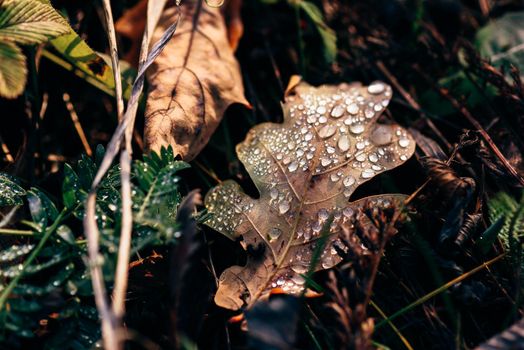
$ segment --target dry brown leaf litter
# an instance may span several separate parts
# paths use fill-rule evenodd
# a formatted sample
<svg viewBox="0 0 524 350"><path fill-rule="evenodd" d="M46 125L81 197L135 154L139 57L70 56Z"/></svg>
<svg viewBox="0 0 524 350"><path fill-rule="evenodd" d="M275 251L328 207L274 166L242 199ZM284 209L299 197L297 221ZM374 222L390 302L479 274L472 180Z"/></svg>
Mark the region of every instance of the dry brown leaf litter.
<svg viewBox="0 0 524 350"><path fill-rule="evenodd" d="M315 270L328 269L342 260L337 252L347 249L338 237L343 230L353 232L355 215L364 205L385 208L401 205L406 196L395 194L374 196L348 203L348 199L358 186L379 174L402 164L414 153L415 143L407 131L397 125L375 123L378 117L388 105L392 94L391 87L381 82L375 82L366 87L358 83L313 87L296 81L284 104L284 120L283 124L267 123L258 125L250 130L245 140L237 146L237 153L260 193L260 199L254 199L246 195L235 181L225 181L210 191L206 196L205 205L212 217L206 224L232 239L242 238L241 244L248 253L247 266L234 266L225 270L220 278L215 300L219 306L235 310L245 306L249 307L273 288L281 288L284 292L293 294L302 293L305 282L303 275L308 271L324 225L332 217L327 240Z"/></svg>
<svg viewBox="0 0 524 350"><path fill-rule="evenodd" d="M232 104L237 103L249 105L245 98L240 69L228 40L228 35L223 14L219 9L208 6L203 0L184 1L180 8L172 7L165 10L154 35L153 41L157 40L177 15L177 11L182 11L180 24L173 38L167 45L148 72L149 89L146 109L145 140L148 150L159 151L162 146L172 145L175 152L185 160L192 160L207 143L221 120L225 111Z"/></svg>

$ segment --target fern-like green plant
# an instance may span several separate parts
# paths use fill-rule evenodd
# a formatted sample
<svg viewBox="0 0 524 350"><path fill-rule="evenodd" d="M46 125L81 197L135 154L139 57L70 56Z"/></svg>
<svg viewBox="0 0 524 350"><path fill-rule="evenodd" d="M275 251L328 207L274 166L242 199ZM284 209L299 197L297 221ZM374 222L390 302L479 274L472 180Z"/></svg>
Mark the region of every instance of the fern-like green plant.
<svg viewBox="0 0 524 350"><path fill-rule="evenodd" d="M524 259L523 255L524 235L524 192L521 196L519 202L505 192L500 192L493 197L488 203L489 209L490 220L495 223L500 221L500 228L498 236L504 246L507 250L510 256L519 267L521 275L524 276Z"/></svg>
<svg viewBox="0 0 524 350"><path fill-rule="evenodd" d="M81 221L84 215L84 202L103 154L103 149L99 147L94 160L83 155L74 168L65 164L61 203L52 199L37 187L24 191L11 176L0 174L0 200L0 205L22 205L24 197L30 214L30 219L21 221L18 226L26 225L27 230L0 228L0 234L16 235L17 243L0 252L0 344L5 344L12 348L18 348L24 338L31 338L42 332L46 333L45 348L54 349L72 348L89 350L100 337L98 316L93 300L89 271L85 264L86 240L81 229ZM180 202L178 171L187 167L186 163L174 160L172 149L162 149L160 155L153 154L133 163L133 205L134 219L132 255L147 247L174 244L178 239L176 217L177 207ZM121 218L120 175L118 166L114 166L104 178L99 188L96 206L97 219L101 234L100 241L100 251L103 258L104 278L107 286L112 287L117 255Z"/></svg>
<svg viewBox="0 0 524 350"><path fill-rule="evenodd" d="M56 12L52 6L44 1L32 0L0 0L0 96L8 98L14 98L18 96L23 92L27 78L27 74L26 59L19 45L30 45L43 43L50 39L60 36L69 32L70 28L62 16Z"/></svg>

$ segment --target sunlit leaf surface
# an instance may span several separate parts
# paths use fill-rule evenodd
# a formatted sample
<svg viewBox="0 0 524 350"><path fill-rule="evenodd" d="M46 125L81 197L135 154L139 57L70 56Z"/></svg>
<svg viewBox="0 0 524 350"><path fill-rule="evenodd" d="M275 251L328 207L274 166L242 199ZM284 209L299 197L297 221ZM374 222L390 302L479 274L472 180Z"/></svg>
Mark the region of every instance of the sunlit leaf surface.
<svg viewBox="0 0 524 350"><path fill-rule="evenodd" d="M234 181L227 181L212 189L206 197L205 204L212 216L206 224L232 239L242 238L241 243L248 253L247 265L227 268L221 276L215 300L218 305L231 309L238 309L245 305L249 306L272 289L277 287L288 293L301 293L306 280L301 276L310 268L312 257L318 246L321 231L328 231L327 243L323 247L315 270L331 268L341 260L337 250L347 249L337 237L342 230L353 230L356 211L367 203L377 207L386 207L398 204L405 198L401 195L385 195L370 197L348 204L349 198L358 186L379 174L403 163L414 153L415 143L407 131L397 125L375 123L388 104L393 93L389 86L378 81L367 86L356 83L314 88L301 82L289 91L284 106L284 120L283 124L265 123L252 128L244 141L237 146L237 153L260 193L260 199L254 199L246 195ZM322 229L330 217L334 219L326 230Z"/></svg>

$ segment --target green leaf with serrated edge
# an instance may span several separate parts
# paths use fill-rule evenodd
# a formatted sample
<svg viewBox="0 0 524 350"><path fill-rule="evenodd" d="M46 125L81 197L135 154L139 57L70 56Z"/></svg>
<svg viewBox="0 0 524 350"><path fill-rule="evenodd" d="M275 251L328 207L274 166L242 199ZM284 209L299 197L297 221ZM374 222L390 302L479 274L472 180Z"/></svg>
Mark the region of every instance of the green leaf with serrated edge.
<svg viewBox="0 0 524 350"><path fill-rule="evenodd" d="M342 260L335 249L347 249L337 236L344 231L354 232L355 214L367 206L381 208L402 207L405 196L396 194L371 196L354 202L347 202L355 189L375 176L402 164L414 153L415 143L409 133L398 125L377 123L377 119L387 106L392 96L392 88L381 82L375 82L368 86L357 83L312 87L304 83L295 84L285 100L283 124L263 123L252 128L244 141L236 147L237 154L260 193L258 200L247 196L235 181L225 181L206 194L205 205L212 217L205 223L233 240L242 237L242 245L248 252L247 265L229 267L221 275L215 301L220 306L231 309L252 306L260 297L268 294L272 288L280 287L285 293L301 294L306 280L300 275L309 270L322 226L332 214L333 220L326 243L314 270L330 268ZM358 224L369 229L372 224L363 218Z"/></svg>
<svg viewBox="0 0 524 350"><path fill-rule="evenodd" d="M21 44L37 44L45 42L50 39L67 33L71 30L64 18L54 10L52 6L40 2L35 0L4 0L0 2L0 42L15 42Z"/></svg>
<svg viewBox="0 0 524 350"><path fill-rule="evenodd" d="M99 82L108 89L103 90L110 93L115 90L115 84L111 66L106 61L100 54L96 52L75 32L72 29L69 34L53 39L50 43L58 53L78 70ZM122 83L123 93L125 98L129 98L131 92L131 88L133 80L136 75L136 70L121 61L122 67L121 71L123 78ZM44 56L52 60L53 56L44 52Z"/></svg>
<svg viewBox="0 0 524 350"><path fill-rule="evenodd" d="M26 59L22 52L22 50L13 43L4 42L0 42L0 96L7 98L14 98L19 96L23 91L26 83L27 75Z"/></svg>
<svg viewBox="0 0 524 350"><path fill-rule="evenodd" d="M514 262L521 265L521 271L524 271L524 261L522 254L524 246L522 243L524 236L524 192L522 193L519 201L515 200L512 196L504 192L499 192L494 197L489 200L488 205L490 218L492 222L496 223L500 220L503 220L498 231L498 236L501 242Z"/></svg>
<svg viewBox="0 0 524 350"><path fill-rule="evenodd" d="M5 173L0 173L0 207L5 206L10 206L19 205L23 204L22 197L26 196L26 191L19 185L14 177Z"/></svg>

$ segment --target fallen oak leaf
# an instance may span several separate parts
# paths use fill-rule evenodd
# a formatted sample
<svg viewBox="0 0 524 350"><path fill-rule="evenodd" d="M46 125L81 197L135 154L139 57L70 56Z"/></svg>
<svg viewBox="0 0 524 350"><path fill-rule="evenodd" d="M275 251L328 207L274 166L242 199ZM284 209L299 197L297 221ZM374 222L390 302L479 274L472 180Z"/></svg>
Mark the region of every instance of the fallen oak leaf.
<svg viewBox="0 0 524 350"><path fill-rule="evenodd" d="M244 141L237 146L237 153L260 193L259 200L245 195L235 181L225 181L206 194L205 205L211 216L207 225L232 239L242 238L241 243L248 254L247 265L229 267L221 275L215 301L221 307L236 310L244 306L250 308L261 296L267 296L273 288L281 288L287 293L295 294L302 293L305 282L303 275L309 270L313 255L318 247L323 247L317 266L313 266L314 270L328 269L342 260L336 250L347 249L337 236L344 231L355 232L355 213L368 206L380 208L401 207L406 196L397 194L373 196L349 203L348 199L357 187L378 174L402 164L414 153L415 143L406 130L397 125L377 124L376 120L389 103L392 91L388 85L377 81L366 87L358 83L312 87L293 77L284 104L284 120L283 124L263 123L252 128ZM374 223L367 217L359 218L359 227L371 227ZM321 231L328 231L325 242L319 241ZM326 230L322 227L332 215L333 221Z"/></svg>
<svg viewBox="0 0 524 350"><path fill-rule="evenodd" d="M159 38L178 11L182 11L182 21L177 31L148 72L149 90L146 109L145 138L147 148L152 151L157 151L163 146L172 145L176 153L186 160L192 160L207 143L223 116L226 110L232 104L237 103L249 105L245 98L239 66L229 45L224 17L220 10L206 5L203 0L188 0L178 7L172 7L165 10L153 37Z"/></svg>

